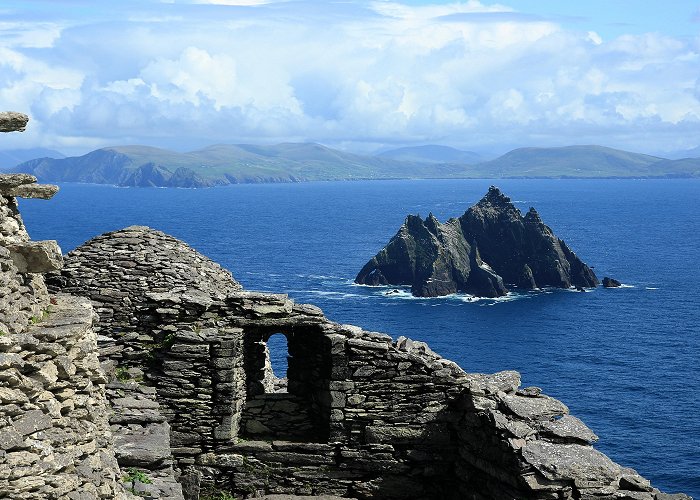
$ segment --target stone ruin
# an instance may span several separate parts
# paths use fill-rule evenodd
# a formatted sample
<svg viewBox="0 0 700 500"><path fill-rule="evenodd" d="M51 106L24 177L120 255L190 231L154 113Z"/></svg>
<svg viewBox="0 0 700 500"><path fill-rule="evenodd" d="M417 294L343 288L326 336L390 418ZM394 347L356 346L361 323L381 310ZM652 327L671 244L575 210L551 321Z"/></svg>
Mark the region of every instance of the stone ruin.
<svg viewBox="0 0 700 500"><path fill-rule="evenodd" d="M27 238L15 202L17 177L0 177L2 279L12 292L2 296L4 334L0 340L0 498L129 498L129 489L143 498L191 499L293 497L377 499L614 499L647 500L688 499L687 495L662 493L633 470L620 466L591 446L598 438L560 402L533 387L521 388L519 373L471 374L433 352L426 344L330 322L316 306L295 303L286 296L245 291L227 271L175 238L145 227L134 226L94 238L66 255L63 269L55 251L39 259L26 259ZM287 338L288 380L281 384L271 372L267 343L275 333ZM47 273L48 296L39 271ZM36 186L33 179L25 178L21 186Z"/></svg>
<svg viewBox="0 0 700 500"><path fill-rule="evenodd" d="M36 184L36 178L24 174L0 175L0 343L0 498L31 500L58 499L121 499L126 498L113 448L107 415L109 411L105 392L107 380L100 366L96 348L97 338L92 325L98 320L88 299L58 294L49 296L41 273L58 269L62 263L61 251L55 241L34 242L30 240L17 207L17 197L49 199L59 189L55 186ZM0 113L0 132L23 131L28 116L17 113Z"/></svg>

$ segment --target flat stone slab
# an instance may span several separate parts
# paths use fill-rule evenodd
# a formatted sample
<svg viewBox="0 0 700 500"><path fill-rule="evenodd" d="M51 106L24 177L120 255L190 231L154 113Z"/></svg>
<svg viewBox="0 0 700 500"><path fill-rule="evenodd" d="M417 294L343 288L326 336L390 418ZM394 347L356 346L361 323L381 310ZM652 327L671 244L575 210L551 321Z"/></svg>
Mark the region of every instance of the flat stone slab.
<svg viewBox="0 0 700 500"><path fill-rule="evenodd" d="M135 466L145 468L157 467L164 462L170 459L171 453L169 435L169 424L163 423L161 424L152 424L142 428L130 429L124 427L118 430L114 430L115 454L121 466Z"/></svg>
<svg viewBox="0 0 700 500"><path fill-rule="evenodd" d="M557 444L538 441L529 441L522 450L523 458L548 479L553 480L567 479L572 480L579 487L587 488L608 486L617 483L621 470L620 466L611 461L608 457L589 446L574 444Z"/></svg>
<svg viewBox="0 0 700 500"><path fill-rule="evenodd" d="M570 415L566 415L561 418L553 421L548 421L540 423L540 432L545 436L551 436L565 440L575 440L582 441L589 444L599 440L598 436L579 419Z"/></svg>
<svg viewBox="0 0 700 500"><path fill-rule="evenodd" d="M59 190L59 186L48 184L24 184L13 188L0 189L3 195L8 196L24 198L46 199L47 200L52 198Z"/></svg>
<svg viewBox="0 0 700 500"><path fill-rule="evenodd" d="M49 428L52 424L51 416L44 413L40 410L32 410L26 412L16 421L12 425L13 427L20 435L25 436L33 434L35 432Z"/></svg>
<svg viewBox="0 0 700 500"><path fill-rule="evenodd" d="M564 415L569 413L568 407L563 403L553 398L542 395L535 397L531 397L509 394L504 397L502 401L507 409L518 417L529 420L541 420Z"/></svg>

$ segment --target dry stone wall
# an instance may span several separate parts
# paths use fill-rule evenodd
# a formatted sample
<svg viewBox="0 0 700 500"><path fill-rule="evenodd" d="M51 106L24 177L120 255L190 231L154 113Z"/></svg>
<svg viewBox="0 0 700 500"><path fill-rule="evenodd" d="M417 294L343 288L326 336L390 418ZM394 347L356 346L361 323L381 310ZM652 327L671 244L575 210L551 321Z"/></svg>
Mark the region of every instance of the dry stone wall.
<svg viewBox="0 0 700 500"><path fill-rule="evenodd" d="M62 265L61 253L55 241L34 242L30 239L18 210L16 197L51 198L58 190L57 186L39 185L33 176L22 174L0 175L0 498L33 500L56 499L62 500L125 499L133 498L124 489L112 446L105 389L106 380L98 359L96 334L93 328L96 316L89 301L64 295L49 296L41 273L57 269ZM29 117L19 113L0 113L0 132L23 131Z"/></svg>
<svg viewBox="0 0 700 500"><path fill-rule="evenodd" d="M4 335L0 339L0 476L0 498L35 500L54 499L126 499L127 495L122 486L120 474L111 445L111 434L107 419L108 409L105 393L106 380L100 366L96 348L96 335L92 327L95 316L89 301L66 296L56 296L41 321L28 327L24 332Z"/></svg>
<svg viewBox="0 0 700 500"><path fill-rule="evenodd" d="M169 259L179 262L193 250L152 229L133 227L94 239L67 255L65 268L49 277L50 288L88 296L97 309L108 312L100 331L100 354L118 368L144 373L141 384L151 392L169 426L174 467L187 499L205 498L211 492L222 491L246 498L267 494L324 495L368 499L633 499L640 500L683 499L687 496L662 494L634 471L618 465L592 447L596 435L568 412L566 405L543 394L539 388L521 388L518 373L470 374L431 351L426 344L329 322L317 307L294 303L285 296L242 291L236 282L212 263L197 257L188 276L167 272ZM287 337L289 366L286 393L273 391L265 345L274 333ZM158 287L152 290L148 264L152 264ZM165 240L172 245L161 255L158 245Z"/></svg>
<svg viewBox="0 0 700 500"><path fill-rule="evenodd" d="M0 175L0 333L19 333L29 324L31 318L39 318L49 299L43 279L37 273L46 272L60 268L62 262L61 252L55 241L31 242L18 209L17 197L50 199L57 191L58 187L49 185L38 185L36 177L26 174ZM0 112L0 132L24 131L28 121L27 115L14 112Z"/></svg>

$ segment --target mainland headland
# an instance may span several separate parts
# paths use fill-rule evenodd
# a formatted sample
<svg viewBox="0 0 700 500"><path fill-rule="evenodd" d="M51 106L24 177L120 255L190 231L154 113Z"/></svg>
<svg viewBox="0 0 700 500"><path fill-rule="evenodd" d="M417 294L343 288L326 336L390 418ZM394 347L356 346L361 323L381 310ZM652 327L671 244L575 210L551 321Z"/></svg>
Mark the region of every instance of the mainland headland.
<svg viewBox="0 0 700 500"><path fill-rule="evenodd" d="M668 159L593 145L584 145L548 148L518 148L488 162L475 153L442 146L422 146L396 149L373 155L354 154L313 143L285 143L274 145L221 144L183 153L147 146L118 146L99 149L83 155L65 158L60 153L38 150L26 161L18 163L11 159L26 158L28 152L14 151L6 154L6 171L29 173L46 182L75 182L137 187L207 187L243 183L299 182L310 181L396 179L463 178L673 178L700 177L700 158Z"/></svg>
<svg viewBox="0 0 700 500"><path fill-rule="evenodd" d="M284 295L246 291L227 271L181 241L149 227L135 226L97 236L63 257L55 241L31 241L18 210L17 197L50 199L58 188L39 184L31 174L0 175L0 362L0 498L36 500L149 499L221 500L234 498L403 499L486 499L687 500L687 495L662 493L634 470L615 463L592 446L598 437L561 402L545 395L539 387L521 387L519 373L510 371L488 374L469 373L432 351L427 344L332 322L316 306L295 303ZM287 337L289 360L287 380L276 379L271 369L267 341L275 333ZM21 130L27 122L21 117L0 113L0 131Z"/></svg>

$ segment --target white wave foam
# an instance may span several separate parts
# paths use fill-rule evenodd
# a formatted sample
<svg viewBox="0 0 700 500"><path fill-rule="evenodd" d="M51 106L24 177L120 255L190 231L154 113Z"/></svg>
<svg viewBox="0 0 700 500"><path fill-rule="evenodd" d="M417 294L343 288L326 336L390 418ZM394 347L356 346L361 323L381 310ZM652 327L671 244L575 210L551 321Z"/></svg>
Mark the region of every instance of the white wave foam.
<svg viewBox="0 0 700 500"><path fill-rule="evenodd" d="M307 290L303 292L316 295L332 297L334 296L347 297L362 297L358 294L351 294L343 292L330 291L318 290Z"/></svg>

